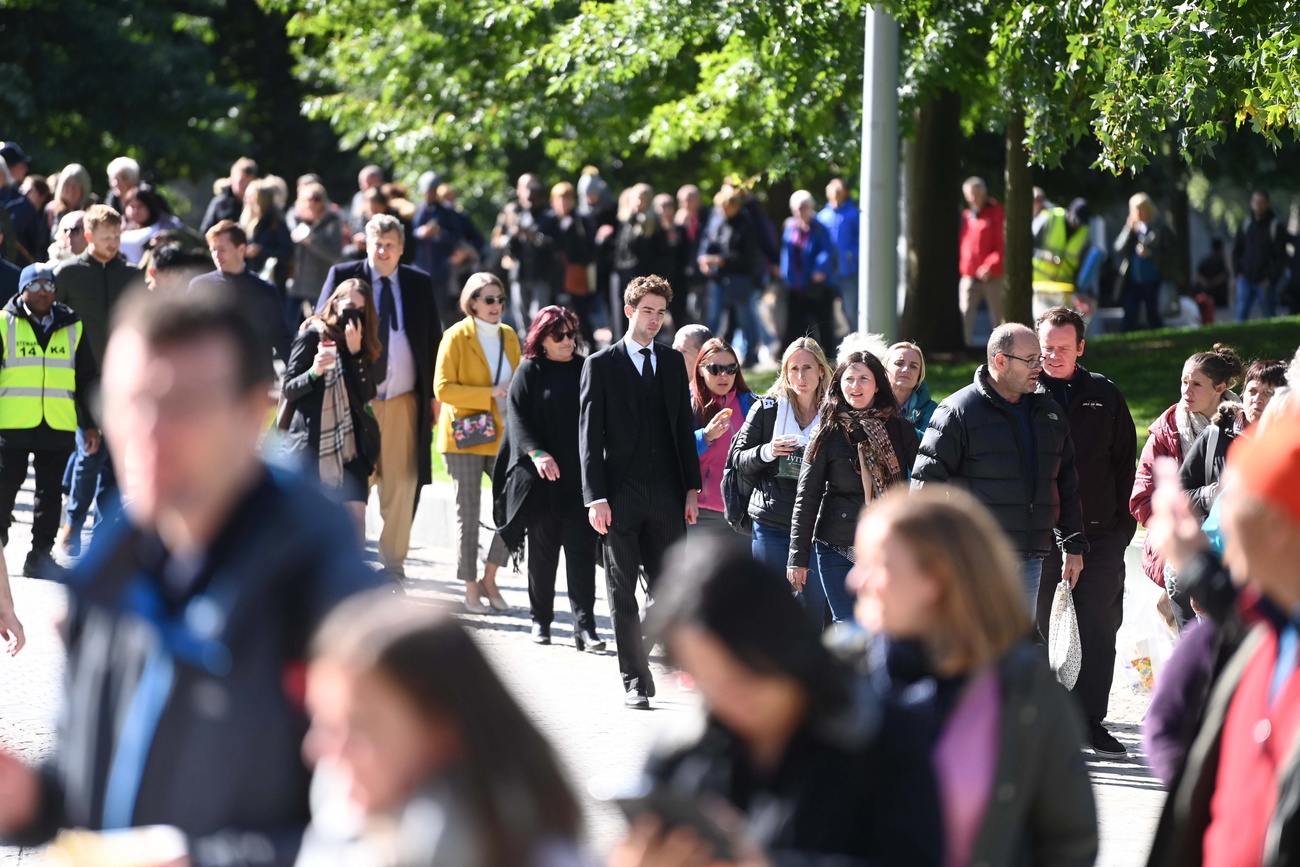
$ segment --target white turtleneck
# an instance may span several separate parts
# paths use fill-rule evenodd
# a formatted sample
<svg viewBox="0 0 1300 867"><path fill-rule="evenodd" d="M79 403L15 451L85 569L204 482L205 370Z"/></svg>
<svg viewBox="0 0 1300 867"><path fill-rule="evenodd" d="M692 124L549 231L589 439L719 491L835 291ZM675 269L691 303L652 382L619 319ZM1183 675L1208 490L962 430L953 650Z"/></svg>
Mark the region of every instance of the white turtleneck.
<svg viewBox="0 0 1300 867"><path fill-rule="evenodd" d="M502 331L500 323L493 323L474 317L475 330L488 362L489 370L495 384L510 382L513 371L508 355L501 351ZM506 408L506 396L496 397L499 412L504 415ZM500 370L498 374L497 361L500 352Z"/></svg>

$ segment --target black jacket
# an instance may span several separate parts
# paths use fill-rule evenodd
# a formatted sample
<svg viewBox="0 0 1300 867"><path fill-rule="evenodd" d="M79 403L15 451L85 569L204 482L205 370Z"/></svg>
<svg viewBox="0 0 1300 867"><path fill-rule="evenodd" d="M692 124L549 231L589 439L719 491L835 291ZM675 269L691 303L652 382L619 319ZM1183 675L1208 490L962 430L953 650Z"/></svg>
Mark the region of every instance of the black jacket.
<svg viewBox="0 0 1300 867"><path fill-rule="evenodd" d="M238 223L244 206L242 200L233 194L227 182L213 197L210 201L199 228L200 233L205 234L214 225L223 220L231 220Z"/></svg>
<svg viewBox="0 0 1300 867"><path fill-rule="evenodd" d="M1224 402L1208 426L1202 431L1184 457L1180 470L1180 481L1189 498L1194 510L1203 521L1206 517L1219 493L1219 483L1226 460L1228 449L1238 434L1237 424L1242 411L1241 405L1231 402Z"/></svg>
<svg viewBox="0 0 1300 867"><path fill-rule="evenodd" d="M1090 538L1114 531L1132 536L1137 525L1128 508L1136 472L1137 449L1136 428L1124 397L1115 384L1102 375L1090 372L1079 365L1069 382L1055 380L1044 374L1040 380L1046 390L1066 411L1072 441L1076 450L1075 457L1078 479L1078 491L1086 536Z"/></svg>
<svg viewBox="0 0 1300 867"><path fill-rule="evenodd" d="M610 500L620 489L634 461L638 459L635 449L641 411L637 395L638 368L628 355L625 341L620 340L591 356L584 362L581 381L580 414L580 441L584 502L589 504L597 500ZM685 363L679 352L657 342L652 344L657 363L656 381L662 384L670 428L674 435L673 456L678 464L683 491L701 489L701 478Z"/></svg>
<svg viewBox="0 0 1300 867"><path fill-rule="evenodd" d="M311 638L325 615L342 599L378 585L377 575L363 563L349 515L309 484L287 473L266 472L237 505L198 565L170 562L157 537L137 530L124 520L110 522L69 576L69 611L63 628L67 652L62 720L54 753L41 770L42 799L34 822L5 842L32 847L48 841L60 829L163 824L177 826L189 839L189 861L196 866L292 865L309 815L309 774L300 752L308 721L302 706L301 679Z"/></svg>
<svg viewBox="0 0 1300 867"><path fill-rule="evenodd" d="M1074 447L1064 410L1042 390L1021 398L1029 403L1034 432L1037 478L1027 478L1024 468L1022 436L1016 419L993 390L985 365L980 366L972 383L940 402L923 437L912 475L914 489L929 484L964 486L993 513L1017 550L1023 556L1045 556L1057 544L1065 553L1082 554L1088 551L1079 498Z"/></svg>
<svg viewBox="0 0 1300 867"><path fill-rule="evenodd" d="M859 514L865 504L863 478L853 466L854 447L841 429L818 433L808 448L812 455L804 460L798 484L791 524L789 567L803 568L808 566L814 539L839 547L852 547ZM917 456L918 442L915 431L910 422L894 414L885 420L886 429L901 470L900 484L907 484L909 472Z"/></svg>
<svg viewBox="0 0 1300 867"><path fill-rule="evenodd" d="M1285 220L1280 219L1270 207L1260 219L1251 214L1241 224L1236 235L1232 251L1232 267L1235 274L1253 283L1268 281L1276 284L1286 268L1288 236Z"/></svg>
<svg viewBox="0 0 1300 867"><path fill-rule="evenodd" d="M246 266L241 273L228 273L216 270L194 277L189 286L191 291L201 287L230 287L241 294L255 323L260 329L277 357L283 360L288 358L292 338L285 319L282 295L274 285L260 278Z"/></svg>
<svg viewBox="0 0 1300 867"><path fill-rule="evenodd" d="M416 373L415 391L418 483L415 494L417 506L421 487L432 482L432 448L434 423L432 418L433 374L443 330L437 310L432 279L424 272L409 265L400 265L397 272L401 295L402 321L414 360ZM317 304L317 312L321 312L325 303L338 285L350 278L370 282L368 262L364 260L340 263L329 270ZM387 370L375 370L374 375L376 385L382 384ZM373 297L378 298L380 289L372 286Z"/></svg>
<svg viewBox="0 0 1300 867"><path fill-rule="evenodd" d="M771 442L780 410L778 398L764 397L754 402L743 426L733 438L727 464L728 468L739 473L746 483L753 488L747 511L753 520L764 524L789 529L792 520L798 479L778 478L778 461L766 462L761 452L763 446Z"/></svg>
<svg viewBox="0 0 1300 867"><path fill-rule="evenodd" d="M21 269L6 260L0 259L0 302L5 302L17 295Z"/></svg>
<svg viewBox="0 0 1300 867"><path fill-rule="evenodd" d="M7 428L4 418L0 416L0 447L34 449L72 450L76 448L75 432L53 430L44 419L35 428L13 429ZM98 366L83 327L82 337L75 351L74 362L76 389L75 399L78 427L83 429L98 427L90 410L90 393L98 379ZM52 305L53 324L48 331L31 319L19 296L13 296L3 307L4 311L30 322L38 340L43 348L47 347L51 336L55 331L80 321L78 314L65 305L57 302ZM0 368L8 360L0 355Z"/></svg>
<svg viewBox="0 0 1300 867"><path fill-rule="evenodd" d="M292 420L284 440L284 451L303 459L302 467L308 478L319 479L319 461L311 459L319 456L321 411L325 390L324 377L314 379L309 375L321 341L322 333L310 327L300 331L295 339L286 368L282 388L283 397L294 404ZM372 365L361 355L352 355L341 342L336 348L343 363L344 379L359 457L364 458L372 473L379 456L379 423L364 409L377 392Z"/></svg>
<svg viewBox="0 0 1300 867"><path fill-rule="evenodd" d="M724 263L709 277L723 277L732 275L754 277L759 273L761 267L759 238L760 228L744 209L729 219L725 219L719 214L710 220L700 244L699 255L715 255L723 257Z"/></svg>

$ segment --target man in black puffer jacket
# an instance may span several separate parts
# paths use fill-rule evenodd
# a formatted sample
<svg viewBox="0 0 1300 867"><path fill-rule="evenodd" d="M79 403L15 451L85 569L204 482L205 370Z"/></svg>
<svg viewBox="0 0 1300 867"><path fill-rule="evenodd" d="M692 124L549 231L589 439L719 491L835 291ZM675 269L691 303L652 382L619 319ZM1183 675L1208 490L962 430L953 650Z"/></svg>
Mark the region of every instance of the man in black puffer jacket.
<svg viewBox="0 0 1300 867"><path fill-rule="evenodd" d="M1028 607L1032 615L1035 609L1044 558L1057 545L1064 553L1062 575L1073 585L1077 582L1088 546L1083 530L1073 446L1064 410L1037 384L1043 366L1037 335L1024 325L1011 323L997 327L988 341L987 362L976 371L974 382L939 403L921 444L912 475L913 489L928 484L953 484L966 488L993 513L1019 553Z"/></svg>

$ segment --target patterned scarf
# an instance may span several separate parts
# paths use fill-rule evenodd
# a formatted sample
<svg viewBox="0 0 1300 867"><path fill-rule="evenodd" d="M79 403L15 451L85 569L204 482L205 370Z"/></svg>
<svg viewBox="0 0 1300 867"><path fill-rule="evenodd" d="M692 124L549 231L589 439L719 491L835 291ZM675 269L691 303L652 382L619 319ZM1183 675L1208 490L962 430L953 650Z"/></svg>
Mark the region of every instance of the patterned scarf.
<svg viewBox="0 0 1300 867"><path fill-rule="evenodd" d="M322 399L319 450L320 480L326 487L336 488L342 487L344 476L343 467L357 456L356 440L342 368L341 355L323 375L324 393Z"/></svg>
<svg viewBox="0 0 1300 867"><path fill-rule="evenodd" d="M834 413L834 424L842 430L854 449L854 468L861 478L866 502L870 502L883 495L889 486L902 480L903 474L884 421L893 413L889 410L868 409L864 410L843 409ZM866 435L861 437L853 435L859 431Z"/></svg>

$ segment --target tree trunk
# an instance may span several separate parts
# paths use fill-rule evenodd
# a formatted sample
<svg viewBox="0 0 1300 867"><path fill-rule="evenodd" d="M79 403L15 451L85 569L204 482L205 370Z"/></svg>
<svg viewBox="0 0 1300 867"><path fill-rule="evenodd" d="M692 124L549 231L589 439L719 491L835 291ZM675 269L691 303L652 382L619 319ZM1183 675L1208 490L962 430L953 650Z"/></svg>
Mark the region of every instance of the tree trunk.
<svg viewBox="0 0 1300 867"><path fill-rule="evenodd" d="M1025 120L1023 110L1014 110L1008 118L1006 135L1004 272L1006 281L1003 309L1004 319L1009 322L1021 322L1032 326L1032 177L1024 144Z"/></svg>
<svg viewBox="0 0 1300 867"><path fill-rule="evenodd" d="M1188 294L1190 289L1191 260L1189 212L1190 208L1187 190L1187 165L1180 160L1171 167L1174 177L1168 204L1168 224L1171 231L1166 266L1169 273L1164 275L1166 280L1177 287L1179 294Z"/></svg>
<svg viewBox="0 0 1300 867"><path fill-rule="evenodd" d="M915 111L915 138L905 143L907 229L906 292L899 337L915 341L927 351L958 351L965 347L957 301L959 223L957 206L961 163L960 97L953 91L942 91Z"/></svg>

